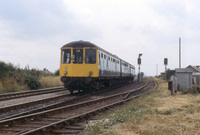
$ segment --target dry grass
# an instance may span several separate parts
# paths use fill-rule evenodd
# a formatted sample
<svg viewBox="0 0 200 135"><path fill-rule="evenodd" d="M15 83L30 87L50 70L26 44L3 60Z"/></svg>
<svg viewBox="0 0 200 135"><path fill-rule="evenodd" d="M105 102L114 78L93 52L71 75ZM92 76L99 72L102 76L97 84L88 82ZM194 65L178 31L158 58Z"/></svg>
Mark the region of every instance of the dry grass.
<svg viewBox="0 0 200 135"><path fill-rule="evenodd" d="M0 90L3 90L3 85L1 81L0 82Z"/></svg>
<svg viewBox="0 0 200 135"><path fill-rule="evenodd" d="M0 94L2 93L15 92L24 90L28 90L29 89L28 86L24 85L19 85L14 78L11 77L7 78L9 77L5 78L3 82L0 81ZM56 76L49 76L47 77L41 77L40 82L42 87L45 88L58 86L62 86L64 84L60 81L60 77L58 76L54 77Z"/></svg>
<svg viewBox="0 0 200 135"><path fill-rule="evenodd" d="M161 135L159 134L168 135L187 135L200 134L200 95L193 95L189 94L187 95L183 95L178 93L176 96L171 96L170 90L167 90L167 82L162 81L157 79L158 83L158 87L156 91L151 93L152 94L145 95L139 98L128 103L126 106L130 108L136 108L138 113L132 112L133 115L129 115L129 119L124 122L118 126L112 126L107 129L101 129L102 134L117 135Z"/></svg>
<svg viewBox="0 0 200 135"><path fill-rule="evenodd" d="M170 91L166 90L167 88L167 83L163 81L157 80L159 85L158 86L157 92L152 93L149 98L153 98L153 105L150 110L150 111L143 114L139 119L135 119L133 118L129 120L123 124L118 128L113 130L112 132L116 135L127 135L138 134L147 135L151 134L158 135L162 134L171 135L179 135L200 134L200 95L184 95L178 94L175 96L171 96L171 95ZM146 102L149 97L150 96L146 96L146 99L144 99L143 103L149 104L149 102Z"/></svg>
<svg viewBox="0 0 200 135"><path fill-rule="evenodd" d="M64 84L60 81L60 77L58 76L54 77L56 76L49 76L45 77L41 77L40 80L41 86L44 88L53 87L57 86L61 86Z"/></svg>
<svg viewBox="0 0 200 135"><path fill-rule="evenodd" d="M4 81L2 83L0 80L0 93L15 92L24 90L28 89L26 85L19 85L14 78L10 77L5 77Z"/></svg>

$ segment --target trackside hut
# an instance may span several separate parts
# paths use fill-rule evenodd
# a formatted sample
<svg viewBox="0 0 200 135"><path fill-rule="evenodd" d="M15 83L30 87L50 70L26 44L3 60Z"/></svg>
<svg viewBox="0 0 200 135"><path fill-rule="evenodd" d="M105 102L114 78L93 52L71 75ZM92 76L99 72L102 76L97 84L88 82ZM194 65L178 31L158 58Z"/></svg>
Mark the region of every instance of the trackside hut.
<svg viewBox="0 0 200 135"><path fill-rule="evenodd" d="M180 69L175 69L175 75L177 78L177 85L179 85L180 89L190 89L188 88L192 86L192 70L186 68L182 68Z"/></svg>
<svg viewBox="0 0 200 135"><path fill-rule="evenodd" d="M200 66L192 66L190 65L186 68L192 70L193 74L192 72L193 78L193 83L196 84L200 85Z"/></svg>

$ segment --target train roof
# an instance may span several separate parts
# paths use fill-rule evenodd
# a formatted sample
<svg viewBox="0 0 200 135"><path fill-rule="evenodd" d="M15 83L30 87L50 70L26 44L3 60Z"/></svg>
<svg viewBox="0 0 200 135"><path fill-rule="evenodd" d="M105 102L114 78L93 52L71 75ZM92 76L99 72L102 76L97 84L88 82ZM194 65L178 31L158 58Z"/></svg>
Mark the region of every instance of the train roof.
<svg viewBox="0 0 200 135"><path fill-rule="evenodd" d="M73 47L77 48L81 47L79 48L86 47L95 47L102 51L103 51L118 58L116 55L114 55L107 51L92 43L88 41L84 41L80 40L81 41L74 41L66 44L61 48L66 47Z"/></svg>
<svg viewBox="0 0 200 135"><path fill-rule="evenodd" d="M81 41L74 41L66 44L62 47L95 47L100 48L98 46L90 42L86 41L85 41L79 40Z"/></svg>
<svg viewBox="0 0 200 135"><path fill-rule="evenodd" d="M79 41L75 41L68 43L63 46L62 45L62 49L64 47L73 47L77 48L81 47L79 48L86 47L95 47L104 52L110 55L112 55L112 56L117 58L127 63L129 63L121 59L117 56L107 51L92 43L88 41L84 41L80 40ZM130 65L134 67L134 66L130 64Z"/></svg>

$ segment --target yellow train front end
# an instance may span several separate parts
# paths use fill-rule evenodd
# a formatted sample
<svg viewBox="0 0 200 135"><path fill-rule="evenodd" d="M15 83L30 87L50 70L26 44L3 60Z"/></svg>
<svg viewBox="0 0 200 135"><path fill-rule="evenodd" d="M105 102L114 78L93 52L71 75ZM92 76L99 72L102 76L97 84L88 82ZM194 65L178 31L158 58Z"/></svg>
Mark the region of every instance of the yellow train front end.
<svg viewBox="0 0 200 135"><path fill-rule="evenodd" d="M89 43L87 42L79 41L75 41L77 42L72 42L63 46L61 49L60 71L61 80L64 84L67 89L72 93L76 90L80 91L83 90L87 90L92 82L99 76L98 61L98 55L97 48Z"/></svg>

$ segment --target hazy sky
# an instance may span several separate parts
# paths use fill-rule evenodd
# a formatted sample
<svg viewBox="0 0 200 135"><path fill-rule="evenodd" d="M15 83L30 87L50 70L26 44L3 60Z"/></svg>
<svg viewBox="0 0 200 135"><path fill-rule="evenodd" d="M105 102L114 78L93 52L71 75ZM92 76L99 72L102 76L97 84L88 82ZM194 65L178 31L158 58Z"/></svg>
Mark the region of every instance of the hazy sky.
<svg viewBox="0 0 200 135"><path fill-rule="evenodd" d="M0 61L10 62L23 68L28 65L32 68L42 69L46 68L53 72L59 68L60 56L60 49L63 45L72 41L83 40L89 41L112 53L134 65L138 71L137 59L139 53L143 53L141 69L146 75L156 75L156 65L158 65L158 73L163 72L165 68L164 65L164 58L168 58L168 68L173 69L179 67L179 36L182 40L182 67L186 67L189 65L200 65L199 53L200 51L200 0L111 0L0 0Z"/></svg>

